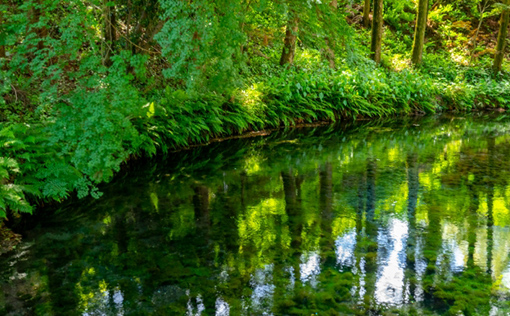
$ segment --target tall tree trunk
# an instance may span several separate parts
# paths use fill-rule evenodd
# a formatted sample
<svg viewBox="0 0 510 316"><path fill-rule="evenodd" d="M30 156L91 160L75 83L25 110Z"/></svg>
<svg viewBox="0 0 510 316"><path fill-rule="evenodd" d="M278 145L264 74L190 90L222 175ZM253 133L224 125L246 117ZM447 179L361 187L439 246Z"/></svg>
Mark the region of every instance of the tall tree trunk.
<svg viewBox="0 0 510 316"><path fill-rule="evenodd" d="M377 63L380 63L381 59L382 36L383 30L383 0L374 0L374 8L372 28L371 54L372 59Z"/></svg>
<svg viewBox="0 0 510 316"><path fill-rule="evenodd" d="M116 38L116 32L115 27L116 23L115 8L114 6L110 6L107 4L111 1L104 0L104 34L106 46L105 49L103 64L110 67L112 63L111 60L115 46Z"/></svg>
<svg viewBox="0 0 510 316"><path fill-rule="evenodd" d="M6 57L5 44L5 34L3 28L3 16L1 10L0 12L0 31L2 35L0 35L0 58L4 58Z"/></svg>
<svg viewBox="0 0 510 316"><path fill-rule="evenodd" d="M335 68L335 54L333 49L334 45L334 41L329 37L325 37L326 47L326 52L327 56L326 56L328 60L330 68ZM335 13L338 6L338 4L337 0L334 0L330 2L330 6Z"/></svg>
<svg viewBox="0 0 510 316"><path fill-rule="evenodd" d="M471 54L470 62L473 62L476 56L475 57L475 52L477 48L478 44L478 42L477 42L480 29L484 20L484 15L486 11L490 6L489 0L486 0L483 4L481 3L478 4L478 8L480 16L476 30L476 32L471 41L473 48L471 49L470 56Z"/></svg>
<svg viewBox="0 0 510 316"><path fill-rule="evenodd" d="M421 64L422 60L423 51L425 35L427 22L428 11L429 1L427 0L419 0L418 7L418 11L415 30L413 47L412 54L412 62L415 66Z"/></svg>
<svg viewBox="0 0 510 316"><path fill-rule="evenodd" d="M29 30L31 25L32 26L38 23L39 23L41 15L40 1L37 1L33 3L28 12L28 18L30 23L27 27ZM36 38L39 40L36 45L38 50L42 50L44 47L44 43L41 39L47 36L47 31L46 27L42 27L40 28L31 28L31 32L35 33Z"/></svg>
<svg viewBox="0 0 510 316"><path fill-rule="evenodd" d="M295 53L297 36L299 28L299 19L297 13L291 10L289 12L289 17L286 29L286 33L285 37L283 50L280 61L281 66L288 64L290 65L293 64Z"/></svg>
<svg viewBox="0 0 510 316"><path fill-rule="evenodd" d="M505 9L501 16L500 22L500 26L497 43L496 50L494 58L493 70L497 73L501 71L503 59L504 59L504 52L505 50L508 31L508 27L510 19L510 9ZM503 4L510 5L510 0L505 0Z"/></svg>
<svg viewBox="0 0 510 316"><path fill-rule="evenodd" d="M370 21L369 17L371 6L371 1L369 0L364 0L363 17L363 23L365 28L369 28L370 26Z"/></svg>

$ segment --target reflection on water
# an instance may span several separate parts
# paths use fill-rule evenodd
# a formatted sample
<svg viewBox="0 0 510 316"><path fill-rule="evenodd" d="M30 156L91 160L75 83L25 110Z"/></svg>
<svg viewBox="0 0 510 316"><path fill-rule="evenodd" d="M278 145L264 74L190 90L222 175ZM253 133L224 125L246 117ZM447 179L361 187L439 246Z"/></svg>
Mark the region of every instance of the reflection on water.
<svg viewBox="0 0 510 316"><path fill-rule="evenodd" d="M250 281L251 288L253 289L251 297L251 311L257 314L266 315L273 315L268 311L271 311L273 307L273 299L275 290L275 286L273 283L273 272L274 268L273 264L267 264L264 268L256 270L252 277ZM248 310L248 307L245 307L245 310Z"/></svg>
<svg viewBox="0 0 510 316"><path fill-rule="evenodd" d="M24 241L17 249L0 257L0 315L254 315L509 315L510 306L510 118L469 118L442 117L408 121L359 123L348 126L307 128L278 132L268 137L227 141L175 154L167 161L140 163L103 188L104 198L72 202L61 208L34 215L32 223L23 223Z"/></svg>
<svg viewBox="0 0 510 316"><path fill-rule="evenodd" d="M230 315L230 308L227 302L225 302L222 298L218 298L216 301L215 308L216 309L215 316L225 316Z"/></svg>
<svg viewBox="0 0 510 316"><path fill-rule="evenodd" d="M356 244L356 232L354 228L348 232L341 236L340 236L335 240L337 264L341 272L344 268L351 267L355 266L355 261L354 252Z"/></svg>
<svg viewBox="0 0 510 316"><path fill-rule="evenodd" d="M320 273L320 255L316 252L312 252L306 255L304 253L301 257L300 271L301 281L304 284L309 283L312 288L316 288L318 284L317 278Z"/></svg>
<svg viewBox="0 0 510 316"><path fill-rule="evenodd" d="M404 300L404 271L406 267L406 258L405 247L407 239L408 231L407 223L394 218L390 218L389 226L386 230L380 230L378 239L379 249L379 254L377 280L376 286L375 299L378 304L391 304L395 305L402 304Z"/></svg>
<svg viewBox="0 0 510 316"><path fill-rule="evenodd" d="M187 311L186 315L189 316L196 316L200 315L205 311L205 307L202 299L200 294L195 298L193 299L190 297L187 304ZM188 289L187 294L189 297L189 291Z"/></svg>
<svg viewBox="0 0 510 316"><path fill-rule="evenodd" d="M443 225L443 248L440 254L436 263L437 266L441 266L445 264L449 263L449 267L445 268L446 271L457 272L461 272L464 270L467 259L466 255L468 251L469 245L466 240L461 240L460 233L457 226L448 222Z"/></svg>

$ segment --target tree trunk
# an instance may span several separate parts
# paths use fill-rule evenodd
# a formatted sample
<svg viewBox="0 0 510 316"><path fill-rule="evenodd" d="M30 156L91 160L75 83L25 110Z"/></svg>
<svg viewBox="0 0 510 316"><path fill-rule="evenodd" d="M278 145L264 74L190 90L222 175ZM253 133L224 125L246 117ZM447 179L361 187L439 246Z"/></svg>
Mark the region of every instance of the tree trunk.
<svg viewBox="0 0 510 316"><path fill-rule="evenodd" d="M334 69L336 65L335 64L335 53L333 49L334 45L334 42L329 36L325 38L326 46L326 57L329 63L330 68ZM330 7L332 8L333 12L336 12L337 7L338 9L338 4L337 0L334 0L330 2Z"/></svg>
<svg viewBox="0 0 510 316"><path fill-rule="evenodd" d="M383 34L383 0L375 0L374 4L374 8L372 28L371 54L372 59L379 64L381 60L382 32Z"/></svg>
<svg viewBox="0 0 510 316"><path fill-rule="evenodd" d="M415 66L421 64L422 60L423 51L425 35L427 22L428 11L429 1L427 0L419 0L418 8L418 12L416 22L413 47L412 54L412 62Z"/></svg>
<svg viewBox="0 0 510 316"><path fill-rule="evenodd" d="M501 16L500 23L500 27L494 59L493 70L497 73L501 71L503 59L504 59L504 54L505 50L508 31L508 27L510 18L510 9L505 9ZM505 5L510 5L510 0L505 0Z"/></svg>
<svg viewBox="0 0 510 316"><path fill-rule="evenodd" d="M0 12L0 33L1 31L2 35L0 35L0 58L4 58L6 57L5 44L5 35L2 25L3 27L3 16L1 10Z"/></svg>
<svg viewBox="0 0 510 316"><path fill-rule="evenodd" d="M111 56L113 55L116 39L116 33L115 26L116 22L115 11L115 6L108 6L108 0L104 0L104 34L106 46L105 48L104 59L103 63L107 66L111 66L112 62L111 61Z"/></svg>
<svg viewBox="0 0 510 316"><path fill-rule="evenodd" d="M299 20L297 14L293 11L289 11L289 17L286 29L286 33L283 50L280 61L281 66L288 64L290 65L293 64L295 53L297 36L298 32Z"/></svg>
<svg viewBox="0 0 510 316"><path fill-rule="evenodd" d="M28 16L30 23L29 25L31 26L36 24L39 23L41 15L40 2L41 1L38 1L33 3L28 12ZM33 28L32 27L31 32L35 33L36 38L40 40L37 43L37 49L41 51L44 47L44 43L41 39L47 36L47 31L46 27L42 27L40 28ZM29 28L29 26L26 27Z"/></svg>
<svg viewBox="0 0 510 316"><path fill-rule="evenodd" d="M371 1L369 0L364 0L363 19L363 23L365 28L369 28L370 26L369 14L370 14Z"/></svg>

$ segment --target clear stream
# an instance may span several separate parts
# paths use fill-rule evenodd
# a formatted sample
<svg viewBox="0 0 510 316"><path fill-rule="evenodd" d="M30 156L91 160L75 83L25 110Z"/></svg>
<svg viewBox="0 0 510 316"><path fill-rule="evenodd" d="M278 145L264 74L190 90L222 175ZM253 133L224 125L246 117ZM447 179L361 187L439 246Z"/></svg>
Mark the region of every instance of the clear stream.
<svg viewBox="0 0 510 316"><path fill-rule="evenodd" d="M173 154L169 160L134 163L111 183L102 187L103 198L72 201L56 209L48 208L20 223L25 239L16 249L0 257L0 315L377 315L510 315L510 116L490 116L485 114L471 117L446 116L388 121L359 122L348 125L299 128L276 132L269 136L230 140Z"/></svg>

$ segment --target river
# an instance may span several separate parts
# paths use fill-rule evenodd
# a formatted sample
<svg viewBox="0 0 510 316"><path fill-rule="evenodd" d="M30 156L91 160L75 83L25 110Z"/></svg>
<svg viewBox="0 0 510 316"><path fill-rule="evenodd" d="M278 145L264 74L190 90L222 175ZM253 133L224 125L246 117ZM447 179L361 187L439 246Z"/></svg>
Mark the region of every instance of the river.
<svg viewBox="0 0 510 316"><path fill-rule="evenodd" d="M305 127L272 132L269 136L228 140L175 153L166 159L134 163L101 189L103 196L98 200L87 198L40 210L20 229L24 240L14 250L0 257L0 314L11 315L382 315L509 315L510 309L510 116L478 114L467 117L449 115L433 117L367 121L329 126Z"/></svg>

